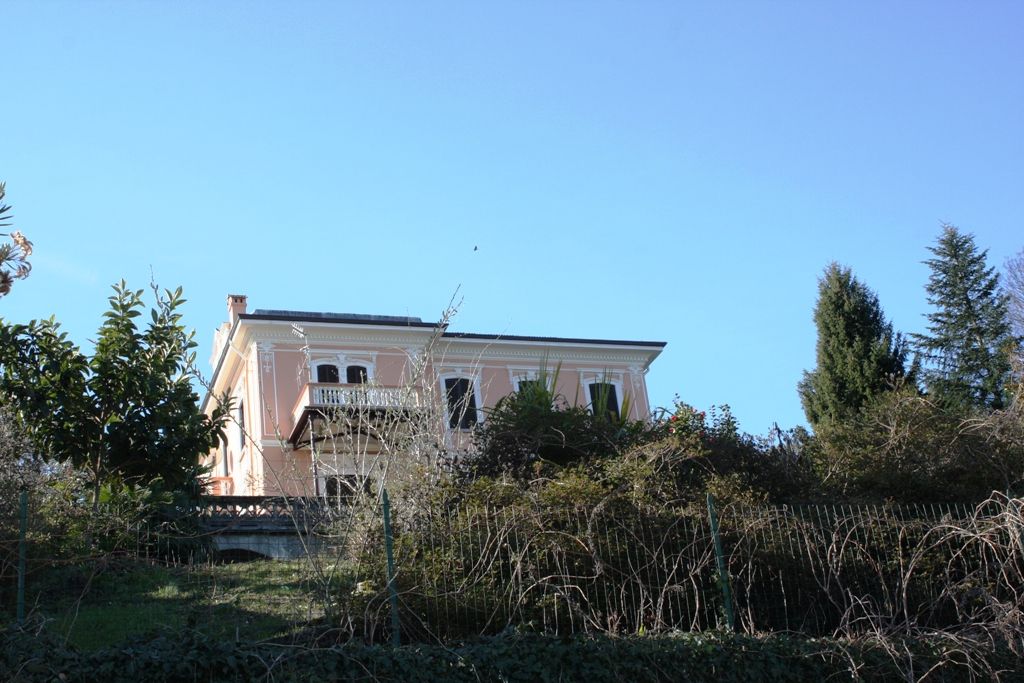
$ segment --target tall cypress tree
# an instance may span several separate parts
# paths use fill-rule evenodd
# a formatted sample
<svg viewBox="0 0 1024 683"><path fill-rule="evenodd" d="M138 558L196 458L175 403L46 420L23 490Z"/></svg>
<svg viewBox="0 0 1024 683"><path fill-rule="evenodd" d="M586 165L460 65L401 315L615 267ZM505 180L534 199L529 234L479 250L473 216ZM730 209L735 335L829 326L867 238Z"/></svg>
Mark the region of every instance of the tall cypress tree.
<svg viewBox="0 0 1024 683"><path fill-rule="evenodd" d="M1009 349L1013 340L1009 319L1008 297L999 290L999 274L986 263L987 250L979 251L972 235L961 232L954 226L945 223L937 244L928 248L935 257L924 261L932 269L927 287L928 301L936 309L928 315L928 334L913 334L915 346L925 363L924 378L927 391L951 407L993 409L1004 407L1006 400L1006 384L1010 374Z"/></svg>
<svg viewBox="0 0 1024 683"><path fill-rule="evenodd" d="M813 315L819 335L816 350L817 366L812 372L805 372L798 389L808 421L816 432L852 418L875 396L891 387L895 379L906 375L906 346L901 334L894 334L891 323L887 322L876 294L854 277L850 269L833 262L828 266L819 282L819 298Z"/></svg>

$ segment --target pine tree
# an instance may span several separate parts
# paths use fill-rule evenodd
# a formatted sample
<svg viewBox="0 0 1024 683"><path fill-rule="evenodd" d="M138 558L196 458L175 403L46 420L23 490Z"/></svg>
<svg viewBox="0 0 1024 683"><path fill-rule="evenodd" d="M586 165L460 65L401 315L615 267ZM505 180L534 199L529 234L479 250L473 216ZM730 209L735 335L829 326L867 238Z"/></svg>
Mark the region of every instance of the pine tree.
<svg viewBox="0 0 1024 683"><path fill-rule="evenodd" d="M895 380L906 375L906 345L901 335L893 333L892 325L885 320L877 295L854 277L850 269L832 262L819 281L819 298L813 315L819 335L816 350L817 366L812 372L805 372L798 389L808 421L816 432L854 418L873 397L892 387Z"/></svg>
<svg viewBox="0 0 1024 683"><path fill-rule="evenodd" d="M986 263L987 250L979 251L972 235L961 232L954 226L945 223L937 245L928 249L935 257L925 261L932 271L926 288L929 303L936 309L928 315L928 334L913 334L916 349L925 363L924 378L927 391L951 407L997 409L1006 405L1006 384L1010 374L1009 350L1013 340L1010 327L1007 296L1000 291L998 273Z"/></svg>

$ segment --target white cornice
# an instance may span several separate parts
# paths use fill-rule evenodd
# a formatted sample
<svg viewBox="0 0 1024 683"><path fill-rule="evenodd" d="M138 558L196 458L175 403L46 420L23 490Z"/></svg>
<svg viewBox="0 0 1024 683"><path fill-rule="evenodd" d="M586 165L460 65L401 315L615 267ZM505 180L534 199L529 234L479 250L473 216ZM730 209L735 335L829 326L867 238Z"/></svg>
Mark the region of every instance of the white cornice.
<svg viewBox="0 0 1024 683"><path fill-rule="evenodd" d="M305 333L303 339L294 334L292 321L242 320L238 322L227 342L235 350L227 349L225 358L212 380L214 394L223 391L226 378L235 374L241 356L252 350L253 345L277 352L297 350L304 344L369 347L366 351L378 352L389 351L406 354L412 349L421 349L436 335L437 329L357 325L327 322L311 322L293 323ZM560 362L583 363L596 366L615 365L640 366L645 370L661 352L661 347L615 343L510 339L492 339L444 337L439 339L433 354L436 363L482 364L491 361L515 362L521 364L551 366Z"/></svg>
<svg viewBox="0 0 1024 683"><path fill-rule="evenodd" d="M551 369L560 362L606 363L623 364L648 364L659 354L660 350L631 346L610 345L606 346L566 344L555 344L548 342L531 342L517 341L505 343L482 343L478 340L445 340L443 347L435 352L435 357L442 359L471 357L486 361L508 361L538 366L543 364Z"/></svg>
<svg viewBox="0 0 1024 683"><path fill-rule="evenodd" d="M559 361L604 362L646 365L660 354L661 348L615 344L611 345L560 342L512 340L491 340L443 338L434 353L435 358L446 358L452 356L478 358L482 360L535 361ZM404 353L412 342L428 343L433 330L408 330L383 332L356 328L334 331L328 329L304 330L306 343L321 345L355 345L372 347L368 350L392 349ZM289 324L288 334L282 334L280 326L243 325L241 330L243 338L250 337L260 343L295 347L302 342L292 332Z"/></svg>
<svg viewBox="0 0 1024 683"><path fill-rule="evenodd" d="M304 329L305 334L304 338L307 343L347 345L355 344L373 347L377 350L382 346L405 348L412 342L421 340L424 344L430 337L430 331L412 330L405 333L355 330L348 330L333 332L329 331ZM269 328L261 326L247 329L245 333L260 341L291 346L303 343L296 335L292 334L289 327L287 333L283 334L279 328Z"/></svg>

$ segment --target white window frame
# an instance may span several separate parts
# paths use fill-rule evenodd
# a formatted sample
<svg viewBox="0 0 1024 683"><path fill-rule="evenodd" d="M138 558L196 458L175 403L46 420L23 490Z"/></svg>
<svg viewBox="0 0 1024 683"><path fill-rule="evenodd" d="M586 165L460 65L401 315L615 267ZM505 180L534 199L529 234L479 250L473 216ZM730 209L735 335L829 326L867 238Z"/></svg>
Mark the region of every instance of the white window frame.
<svg viewBox="0 0 1024 683"><path fill-rule="evenodd" d="M331 355L324 355L316 359L311 358L309 362L309 368L311 383L316 383L318 368L322 365L334 365L338 370L339 384L347 384L347 368L354 365L366 368L366 384L375 381L375 354L369 353L358 353L338 353Z"/></svg>
<svg viewBox="0 0 1024 683"><path fill-rule="evenodd" d="M214 464L221 473L217 476L227 477L231 477L233 468L232 465L229 446L226 442L221 442L217 451L219 455L220 462Z"/></svg>
<svg viewBox="0 0 1024 683"><path fill-rule="evenodd" d="M364 383L366 384L373 383L374 375L373 367L371 363L355 359L349 359L345 364L343 373L339 372L339 377L344 377L346 384L348 377L348 369L351 367L361 367L365 369L366 375Z"/></svg>
<svg viewBox="0 0 1024 683"><path fill-rule="evenodd" d="M485 416L483 409L483 396L479 373L473 373L460 370L439 373L440 390L444 403L445 426L448 431L466 433L484 422ZM476 409L476 421L473 427L467 429L459 427L450 427L451 420L446 383L450 379L466 379L470 381L474 394Z"/></svg>
<svg viewBox="0 0 1024 683"><path fill-rule="evenodd" d="M526 381L537 381L540 376L540 371L536 368L509 368L509 373L510 383L513 388L513 391L518 392L521 390L521 382ZM547 374L550 378L550 373Z"/></svg>
<svg viewBox="0 0 1024 683"><path fill-rule="evenodd" d="M342 373L342 369L337 360L337 359L332 358L330 359L322 359L311 361L310 368L310 375L311 383L319 383L319 368L323 366L334 366L338 372L339 382L341 384Z"/></svg>
<svg viewBox="0 0 1024 683"><path fill-rule="evenodd" d="M521 386L523 382L539 382L539 377L520 376L515 379L514 384L514 388L515 392L520 392L523 388Z"/></svg>
<svg viewBox="0 0 1024 683"><path fill-rule="evenodd" d="M602 383L611 385L615 388L619 415L628 419L628 415L623 415L623 406L625 397L624 386L625 373L621 371L610 372L606 371L580 370L580 384L582 393L586 400L587 409L593 414L593 407L590 392L590 384Z"/></svg>

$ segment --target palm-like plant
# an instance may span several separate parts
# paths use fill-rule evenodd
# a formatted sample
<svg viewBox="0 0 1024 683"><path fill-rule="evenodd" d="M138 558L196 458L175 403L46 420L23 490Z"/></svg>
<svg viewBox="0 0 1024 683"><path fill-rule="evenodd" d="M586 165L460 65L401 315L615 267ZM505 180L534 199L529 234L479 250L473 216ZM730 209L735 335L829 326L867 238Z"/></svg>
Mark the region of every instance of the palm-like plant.
<svg viewBox="0 0 1024 683"><path fill-rule="evenodd" d="M32 243L19 231L15 230L9 233L0 233L0 236L11 238L9 243L0 244L0 297L9 293L15 279L24 279L29 275L31 268L28 258L32 253ZM5 183L0 182L0 228L10 227L10 213L11 207L3 202L5 195Z"/></svg>

